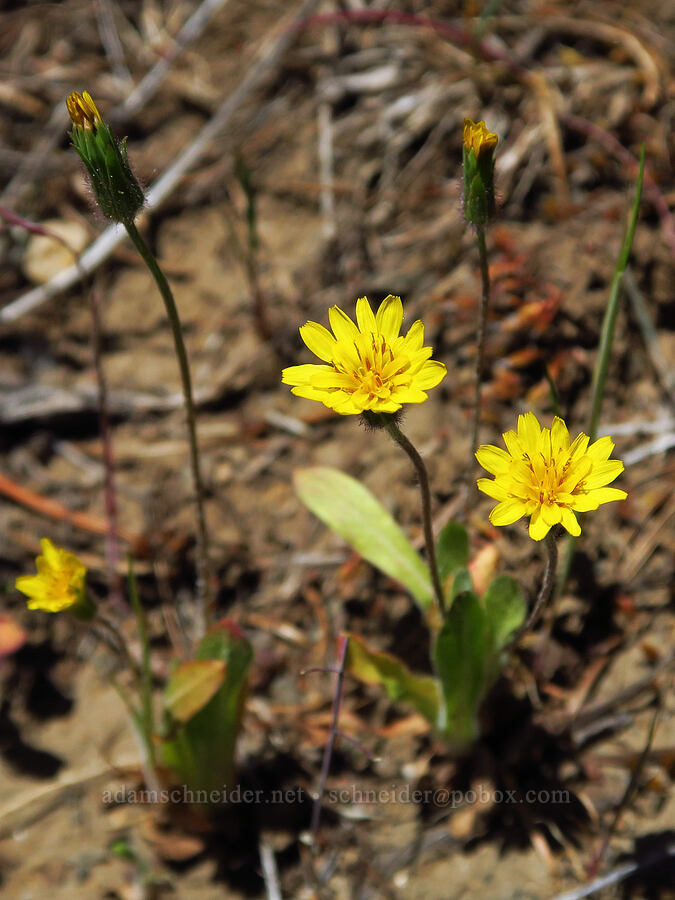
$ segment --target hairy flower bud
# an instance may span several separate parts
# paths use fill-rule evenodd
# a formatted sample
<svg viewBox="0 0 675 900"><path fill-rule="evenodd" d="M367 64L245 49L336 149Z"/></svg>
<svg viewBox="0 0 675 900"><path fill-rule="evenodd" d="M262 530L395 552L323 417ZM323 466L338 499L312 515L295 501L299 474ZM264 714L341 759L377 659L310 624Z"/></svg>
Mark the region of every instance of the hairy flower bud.
<svg viewBox="0 0 675 900"><path fill-rule="evenodd" d="M124 223L132 222L144 204L144 194L131 170L126 149L126 139L118 142L102 118L90 94L86 91L70 93L66 103L73 127L70 133L71 139L87 170L97 203L106 217L114 221Z"/></svg>

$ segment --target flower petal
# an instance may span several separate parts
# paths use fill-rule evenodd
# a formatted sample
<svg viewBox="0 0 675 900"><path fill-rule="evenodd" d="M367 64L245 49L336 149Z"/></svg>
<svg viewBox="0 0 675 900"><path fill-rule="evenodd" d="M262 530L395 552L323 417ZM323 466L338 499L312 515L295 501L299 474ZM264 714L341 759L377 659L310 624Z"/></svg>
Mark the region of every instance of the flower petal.
<svg viewBox="0 0 675 900"><path fill-rule="evenodd" d="M569 450L570 446L570 437L568 429L565 423L560 417L556 416L553 421L551 429L551 441L553 454L556 458L564 452Z"/></svg>
<svg viewBox="0 0 675 900"><path fill-rule="evenodd" d="M577 495L573 495L573 510L580 512L585 512L594 510L604 503L626 499L627 495L625 491L616 488L606 487L602 487Z"/></svg>
<svg viewBox="0 0 675 900"><path fill-rule="evenodd" d="M529 536L534 540L539 541L546 537L549 531L551 526L547 524L544 518L541 505L535 510L530 519L529 532Z"/></svg>
<svg viewBox="0 0 675 900"><path fill-rule="evenodd" d="M522 500L512 498L503 501L497 504L489 514L489 518L491 523L496 526L503 526L512 524L526 514L526 507Z"/></svg>
<svg viewBox="0 0 675 900"><path fill-rule="evenodd" d="M309 321L299 329L302 340L312 353L321 359L330 362L334 355L337 342L331 333L322 325L315 322Z"/></svg>
<svg viewBox="0 0 675 900"><path fill-rule="evenodd" d="M595 464L588 475L584 478L583 487L587 490L591 490L602 487L610 483L618 477L624 470L624 465L622 461L618 460L607 460L609 461Z"/></svg>
<svg viewBox="0 0 675 900"><path fill-rule="evenodd" d="M406 353L411 354L422 349L424 342L424 326L421 320L416 320L408 331L405 337L403 346Z"/></svg>
<svg viewBox="0 0 675 900"><path fill-rule="evenodd" d="M511 458L506 451L493 445L483 444L475 452L476 458L481 467L485 469L489 474L498 475L501 473L505 473L509 470L511 463Z"/></svg>
<svg viewBox="0 0 675 900"><path fill-rule="evenodd" d="M356 315L358 327L361 332L365 334L373 334L377 332L376 320L369 302L365 296L357 300L356 307Z"/></svg>
<svg viewBox="0 0 675 900"><path fill-rule="evenodd" d="M581 529L578 521L572 510L562 506L561 511L561 522L563 526L572 536L577 537L581 534Z"/></svg>
<svg viewBox="0 0 675 900"><path fill-rule="evenodd" d="M359 335L358 329L350 317L337 306L334 306L329 309L329 321L332 329L339 344L344 344L351 345Z"/></svg>
<svg viewBox="0 0 675 900"><path fill-rule="evenodd" d="M595 462L603 462L607 460L611 454L614 448L614 443L608 435L596 441L586 450L586 454Z"/></svg>
<svg viewBox="0 0 675 900"><path fill-rule="evenodd" d="M536 417L531 411L524 415L519 415L517 428L518 436L525 451L530 455L534 454L538 447L538 440L541 432L541 428Z"/></svg>
<svg viewBox="0 0 675 900"><path fill-rule="evenodd" d="M312 376L322 371L334 371L332 367L314 364L306 364L302 365L287 367L282 370L282 383L289 385L293 385L310 384Z"/></svg>
<svg viewBox="0 0 675 900"><path fill-rule="evenodd" d="M560 523L562 518L562 509L555 503L551 504L543 504L541 508L541 512L544 522L550 527L551 527Z"/></svg>
<svg viewBox="0 0 675 900"><path fill-rule="evenodd" d="M509 498L509 492L500 481L487 478L479 478L476 483L479 490L491 497L499 501L503 501Z"/></svg>
<svg viewBox="0 0 675 900"><path fill-rule="evenodd" d="M426 390L437 386L447 373L447 367L442 363L435 360L429 360L425 362L420 371L415 374L412 380L414 387L422 390Z"/></svg>
<svg viewBox="0 0 675 900"><path fill-rule="evenodd" d="M378 330L388 341L393 341L399 334L403 319L403 305L400 297L392 295L388 295L382 302L376 314L376 322Z"/></svg>

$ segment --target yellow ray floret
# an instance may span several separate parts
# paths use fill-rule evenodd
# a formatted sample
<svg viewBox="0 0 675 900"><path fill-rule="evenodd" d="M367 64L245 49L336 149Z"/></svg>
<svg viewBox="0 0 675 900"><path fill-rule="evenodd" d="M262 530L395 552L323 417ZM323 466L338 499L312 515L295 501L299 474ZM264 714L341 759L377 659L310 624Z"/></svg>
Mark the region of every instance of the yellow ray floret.
<svg viewBox="0 0 675 900"><path fill-rule="evenodd" d="M489 131L486 126L484 121L480 121L476 124L469 118L464 118L463 141L467 151L473 150L477 158L482 153L496 148L499 139L497 134Z"/></svg>
<svg viewBox="0 0 675 900"><path fill-rule="evenodd" d="M375 315L366 297L358 299L356 306L356 324L336 305L329 310L329 320L332 332L316 322L308 322L300 328L301 337L308 348L328 365L306 364L283 369L282 382L291 385L293 394L318 401L342 415L359 414L368 411L379 413L395 413L406 403L420 403L428 399L426 391L438 385L447 372L444 364L430 359L434 349L424 346L424 326L418 319L404 336L399 334L403 319L403 307L400 297L389 295L384 299Z"/></svg>
<svg viewBox="0 0 675 900"><path fill-rule="evenodd" d="M36 558L37 574L32 576L21 576L16 579L15 587L29 597L27 605L29 609L40 609L50 612L58 612L83 602L85 594L85 584L86 568L77 557L63 549L55 547L47 538L41 540L42 555Z"/></svg>
<svg viewBox="0 0 675 900"><path fill-rule="evenodd" d="M100 114L90 94L86 90L81 94L78 92L72 92L68 97L66 101L67 108L73 125L84 129L93 130L94 125L98 125L102 123Z"/></svg>
<svg viewBox="0 0 675 900"><path fill-rule="evenodd" d="M495 479L482 478L477 481L477 488L500 502L490 512L490 522L497 526L509 525L524 516L530 516L529 535L535 540L542 540L554 525L561 524L573 536L580 535L580 526L574 513L595 510L603 503L625 499L627 495L623 490L607 487L624 469L622 461L609 459L615 444L607 436L589 445L590 438L582 433L571 443L567 426L561 418L555 416L551 429L542 428L533 413L519 416L517 432L509 431L503 435L507 450L491 445L481 445L475 453L478 461Z"/></svg>

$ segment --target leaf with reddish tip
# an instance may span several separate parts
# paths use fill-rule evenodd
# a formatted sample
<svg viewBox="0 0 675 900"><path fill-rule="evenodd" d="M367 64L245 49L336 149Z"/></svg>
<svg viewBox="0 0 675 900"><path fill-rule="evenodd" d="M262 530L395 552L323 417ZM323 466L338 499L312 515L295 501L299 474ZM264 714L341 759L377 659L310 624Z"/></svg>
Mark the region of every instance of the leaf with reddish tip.
<svg viewBox="0 0 675 900"><path fill-rule="evenodd" d="M208 703L218 690L225 679L226 665L225 661L214 659L193 660L179 665L172 674L166 687L165 698L166 708L175 720L183 723L188 721Z"/></svg>
<svg viewBox="0 0 675 900"><path fill-rule="evenodd" d="M360 638L350 633L345 665L345 670L366 684L378 684L383 686L391 700L403 702L412 706L430 722L435 725L439 714L440 702L439 683L434 677L417 675L409 670L401 660L389 653L373 650Z"/></svg>

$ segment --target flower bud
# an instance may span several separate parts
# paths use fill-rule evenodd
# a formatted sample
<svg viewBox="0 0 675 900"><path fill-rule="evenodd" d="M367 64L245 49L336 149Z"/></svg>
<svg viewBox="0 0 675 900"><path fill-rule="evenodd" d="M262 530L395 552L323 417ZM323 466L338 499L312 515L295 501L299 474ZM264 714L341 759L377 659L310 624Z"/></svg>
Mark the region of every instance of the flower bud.
<svg viewBox="0 0 675 900"><path fill-rule="evenodd" d="M70 93L66 103L73 127L70 133L71 139L87 170L97 203L105 216L114 221L123 223L132 222L144 203L144 195L130 167L126 149L126 139L118 142L101 116L90 94L86 91Z"/></svg>
<svg viewBox="0 0 675 900"><path fill-rule="evenodd" d="M477 123L465 117L463 135L463 162L464 212L466 221L478 226L485 226L495 214L494 173L494 153L499 139L497 134L489 132L483 120Z"/></svg>

